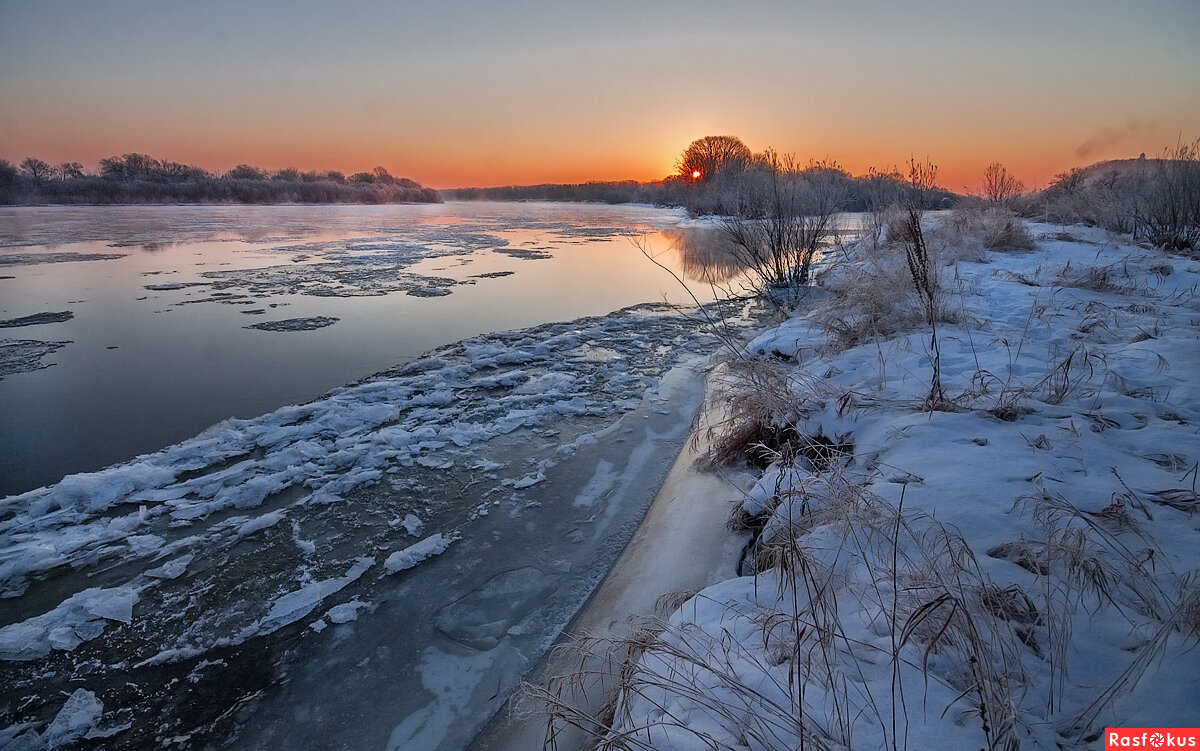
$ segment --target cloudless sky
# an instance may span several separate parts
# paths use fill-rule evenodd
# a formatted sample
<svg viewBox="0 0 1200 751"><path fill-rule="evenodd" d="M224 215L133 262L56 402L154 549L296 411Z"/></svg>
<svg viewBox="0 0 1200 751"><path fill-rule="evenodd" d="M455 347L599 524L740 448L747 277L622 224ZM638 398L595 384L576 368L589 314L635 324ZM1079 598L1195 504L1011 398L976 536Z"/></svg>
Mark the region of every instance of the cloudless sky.
<svg viewBox="0 0 1200 751"><path fill-rule="evenodd" d="M14 162L28 155L95 166L98 158L135 151L222 171L243 162L265 167L357 171L380 165L434 187L663 177L690 140L709 134L737 134L755 151L768 147L807 158L833 158L854 173L927 156L940 166L940 182L953 189L977 186L985 164L998 159L1029 185L1043 184L1058 172L1102 159L1152 154L1200 132L1200 0L1025 0L864 0L768 2L536 1L292 2L0 0L0 156Z"/></svg>

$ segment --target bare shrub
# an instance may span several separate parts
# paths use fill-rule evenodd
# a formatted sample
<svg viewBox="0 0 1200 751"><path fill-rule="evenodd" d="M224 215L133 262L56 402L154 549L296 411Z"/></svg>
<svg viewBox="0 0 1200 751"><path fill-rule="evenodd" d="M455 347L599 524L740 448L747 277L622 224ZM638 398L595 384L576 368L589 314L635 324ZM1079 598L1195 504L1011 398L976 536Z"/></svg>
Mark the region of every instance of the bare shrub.
<svg viewBox="0 0 1200 751"><path fill-rule="evenodd" d="M887 231L891 214L895 212L899 202L903 178L895 167L885 170L879 170L871 166L867 175L859 178L858 183L863 203L862 207L867 216L864 235L873 249L877 250L880 244L888 238Z"/></svg>
<svg viewBox="0 0 1200 751"><path fill-rule="evenodd" d="M1088 266L1069 262L1063 265L1054 276L1053 282L1056 286L1077 288L1097 292L1128 294L1144 292L1145 288L1129 270L1127 259L1100 266Z"/></svg>
<svg viewBox="0 0 1200 751"><path fill-rule="evenodd" d="M890 253L881 254L856 264L843 264L836 274L826 281L825 288L829 295L814 310L814 321L833 336L832 344L835 349L845 349L866 341L885 339L897 333L914 328L922 323L923 316L913 297L907 268L900 252L893 248Z"/></svg>
<svg viewBox="0 0 1200 751"><path fill-rule="evenodd" d="M1152 244L1170 250L1179 251L1200 249L1200 137L1189 144L1180 142L1173 148L1168 148L1158 160L1150 180L1141 193L1138 206L1140 223L1144 228L1146 237Z"/></svg>
<svg viewBox="0 0 1200 751"><path fill-rule="evenodd" d="M936 324L937 320L939 283L938 278L938 269L924 235L922 223L928 204L928 195L936 186L937 167L930 162L918 163L915 159L910 162L909 182L905 199L905 215L907 238L904 243L910 276L931 330L929 359L932 367L931 386L926 402L931 409L941 405L946 401L941 381L940 356Z"/></svg>
<svg viewBox="0 0 1200 751"><path fill-rule="evenodd" d="M790 155L779 155L769 149L744 177L744 193L739 215L725 219L722 226L740 263L756 280L758 289L772 298L795 303L809 280L811 267L820 249L836 231L836 216L844 202L844 184L838 176L829 174L835 167L824 164L812 164L801 170Z"/></svg>

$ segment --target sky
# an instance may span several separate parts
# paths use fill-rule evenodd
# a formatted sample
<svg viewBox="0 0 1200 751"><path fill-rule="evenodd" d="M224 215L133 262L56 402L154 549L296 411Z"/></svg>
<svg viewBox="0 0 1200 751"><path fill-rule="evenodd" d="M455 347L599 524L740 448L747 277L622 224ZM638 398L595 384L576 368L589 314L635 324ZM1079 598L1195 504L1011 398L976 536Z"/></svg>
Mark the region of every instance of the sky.
<svg viewBox="0 0 1200 751"><path fill-rule="evenodd" d="M801 159L834 159L854 174L926 158L939 166L939 182L953 190L975 190L987 163L999 161L1032 188L1073 167L1105 159L1155 155L1178 140L1200 137L1200 3L1196 0L986 0L864 0L765 2L542 1L290 2L154 0L0 0L0 156L14 162L31 155L53 162L78 161L93 169L100 158L136 151L221 172L242 162L263 167L358 171L378 166L436 188L664 177L691 140L707 135L737 135L755 152L770 147Z"/></svg>

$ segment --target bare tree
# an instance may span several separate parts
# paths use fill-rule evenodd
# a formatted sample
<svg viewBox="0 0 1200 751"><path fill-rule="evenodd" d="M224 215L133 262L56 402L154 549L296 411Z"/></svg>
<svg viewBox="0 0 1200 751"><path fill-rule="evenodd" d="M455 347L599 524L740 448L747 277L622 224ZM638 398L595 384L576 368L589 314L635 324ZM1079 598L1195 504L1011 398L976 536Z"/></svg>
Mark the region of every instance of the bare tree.
<svg viewBox="0 0 1200 751"><path fill-rule="evenodd" d="M998 205L1007 206L1024 191L1024 184L1009 173L1005 167L999 162L993 162L985 168L983 189L985 198Z"/></svg>
<svg viewBox="0 0 1200 751"><path fill-rule="evenodd" d="M19 170L28 177L39 181L49 179L52 175L52 168L50 164L40 159L32 157L28 157L19 164Z"/></svg>
<svg viewBox="0 0 1200 751"><path fill-rule="evenodd" d="M714 179L723 172L737 172L743 170L750 164L752 157L750 149L737 137L724 135L720 136L709 136L693 141L685 150L678 164L679 175L684 178L706 183Z"/></svg>
<svg viewBox="0 0 1200 751"><path fill-rule="evenodd" d="M226 179L243 180L265 180L268 174L263 170L248 164L241 164L228 171L225 175Z"/></svg>
<svg viewBox="0 0 1200 751"><path fill-rule="evenodd" d="M53 174L56 179L63 181L78 179L84 177L84 173L82 164L75 162L65 162L58 165L53 168Z"/></svg>

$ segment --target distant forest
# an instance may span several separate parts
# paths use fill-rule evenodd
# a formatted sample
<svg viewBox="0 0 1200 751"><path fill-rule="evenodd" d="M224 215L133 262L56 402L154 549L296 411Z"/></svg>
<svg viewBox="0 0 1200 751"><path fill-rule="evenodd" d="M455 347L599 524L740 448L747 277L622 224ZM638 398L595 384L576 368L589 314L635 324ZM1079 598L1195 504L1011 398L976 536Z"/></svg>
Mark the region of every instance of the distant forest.
<svg viewBox="0 0 1200 751"><path fill-rule="evenodd" d="M291 167L273 172L243 164L219 175L195 166L135 153L101 159L95 172L86 171L78 162L51 164L31 156L14 165L0 158L0 204L17 205L71 204L235 203L246 204L301 203L437 203L443 200L546 201L628 203L686 207L691 214L755 215L764 189L764 177L776 174L763 166L766 155L752 155L746 148L744 164L707 167L703 170L680 169L685 173L650 182L617 181L434 190L409 179L391 176L384 167L347 176L340 172L300 171ZM898 190L902 180L894 170L854 177L833 162L814 162L796 172L803 177L819 177L842 211L860 212L877 202L880 193ZM946 208L958 199L950 192L938 190L933 205Z"/></svg>
<svg viewBox="0 0 1200 751"><path fill-rule="evenodd" d="M446 200L483 200L506 201L535 200L577 202L595 202L612 204L629 203L686 207L693 214L740 214L737 204L753 192L745 177L753 173L742 172L734 179L704 181L678 176L650 182L622 181L448 189L440 191ZM873 172L856 178L833 163L811 165L809 169L837 185L841 211L854 212L866 211L883 187L897 191L902 181L898 174ZM938 208L949 208L959 197L946 190L935 189L932 203Z"/></svg>
<svg viewBox="0 0 1200 751"><path fill-rule="evenodd" d="M128 154L101 159L97 173L86 172L80 163L70 162L53 165L31 156L15 166L0 158L0 204L18 205L62 204L242 203L247 204L292 203L434 203L442 201L439 193L409 179L394 177L381 167L347 176L339 172L302 172L292 168L271 172L248 165L240 165L223 174L215 174L196 166L161 160L142 154Z"/></svg>

